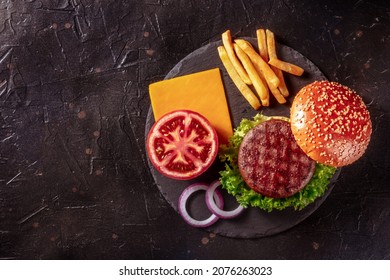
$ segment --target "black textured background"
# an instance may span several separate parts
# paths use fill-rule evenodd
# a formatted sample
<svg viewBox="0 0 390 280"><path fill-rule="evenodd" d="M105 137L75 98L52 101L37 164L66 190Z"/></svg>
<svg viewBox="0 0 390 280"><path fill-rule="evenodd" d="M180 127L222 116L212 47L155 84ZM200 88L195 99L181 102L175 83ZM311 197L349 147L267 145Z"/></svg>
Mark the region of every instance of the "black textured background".
<svg viewBox="0 0 390 280"><path fill-rule="evenodd" d="M357 0L339 1L274 1L148 0L140 1L110 0L5 0L0 2L0 257L6 259L390 259L390 113L389 72L390 52L390 2ZM355 89L369 106L374 126L372 140L365 156L355 164L344 168L333 191L323 205L310 217L292 229L271 237L244 240L223 237L187 226L160 194L149 172L144 149L144 130L149 105L148 84L162 79L176 63L188 54L210 42L220 40L221 33L229 28L235 36L253 37L259 26L273 30L278 40L303 54L316 64L330 80L338 81Z"/></svg>

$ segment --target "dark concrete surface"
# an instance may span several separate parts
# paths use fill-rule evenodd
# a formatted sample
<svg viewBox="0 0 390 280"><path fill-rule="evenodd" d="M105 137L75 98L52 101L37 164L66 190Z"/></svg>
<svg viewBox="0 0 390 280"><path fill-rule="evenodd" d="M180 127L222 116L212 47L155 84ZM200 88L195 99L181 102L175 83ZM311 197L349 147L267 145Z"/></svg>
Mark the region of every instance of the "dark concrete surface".
<svg viewBox="0 0 390 280"><path fill-rule="evenodd" d="M390 95L389 91L390 73L390 1L355 1L274 1L146 0L142 1L98 0L4 0L0 5L0 259L390 259ZM221 33L229 28L236 37L254 37L257 27L273 29L278 41L298 51L317 65L330 80L342 83L355 89L368 105L372 118L374 129L370 145L364 157L354 164L343 169L332 192L318 210L297 226L274 236L252 239L237 239L224 237L188 226L161 195L151 175L144 152L145 124L149 107L148 85L163 78L185 56L208 43L220 40Z"/></svg>

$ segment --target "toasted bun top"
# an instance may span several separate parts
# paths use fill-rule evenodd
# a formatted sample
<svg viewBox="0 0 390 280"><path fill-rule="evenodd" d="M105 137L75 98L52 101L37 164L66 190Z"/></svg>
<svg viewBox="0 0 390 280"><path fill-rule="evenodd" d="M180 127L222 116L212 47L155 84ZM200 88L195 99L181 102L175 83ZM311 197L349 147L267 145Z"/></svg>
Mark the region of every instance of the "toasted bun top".
<svg viewBox="0 0 390 280"><path fill-rule="evenodd" d="M351 89L338 83L326 81L317 81L304 87L299 91L292 104L290 115L291 126L293 134L298 144L307 155L317 162L336 167L340 167L353 163L363 155L369 143L372 131L372 126L369 113L362 99Z"/></svg>

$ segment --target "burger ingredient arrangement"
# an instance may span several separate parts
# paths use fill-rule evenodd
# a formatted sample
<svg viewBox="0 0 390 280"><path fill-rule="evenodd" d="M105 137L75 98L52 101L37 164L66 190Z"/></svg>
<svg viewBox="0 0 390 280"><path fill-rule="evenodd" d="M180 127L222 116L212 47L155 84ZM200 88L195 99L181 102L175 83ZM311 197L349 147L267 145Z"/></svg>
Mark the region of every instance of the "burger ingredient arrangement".
<svg viewBox="0 0 390 280"><path fill-rule="evenodd" d="M213 128L221 124L215 121L210 122L202 115L203 111L213 119L213 100L207 99L207 93L195 92L202 106L198 107L196 99L188 104L182 105L162 116L156 117L157 100L162 96L171 94L163 88L179 79L183 86L175 89L186 99L185 91L195 87L187 80L198 75L205 75L206 71L161 82L149 86L156 122L148 134L146 146L149 158L154 167L162 174L170 178L181 180L189 180L197 177L207 170L216 159L219 146L219 160L225 164L225 169L220 171L220 178L209 185L202 183L196 183L184 188L178 203L179 212L188 224L198 227L208 227L220 218L227 219L237 217L246 207L256 207L268 212L292 207L296 210L301 210L324 194L337 168L353 163L363 155L369 143L372 131L372 126L369 113L361 98L352 90L337 83L325 81L317 81L303 87L296 95L291 105L290 118L265 116L260 113L256 114L253 119L243 119L239 126L235 128L228 140ZM304 71L299 66L280 60L276 55L274 34L270 30L258 29L257 33L259 53L247 41L240 39L232 40L229 30L222 34L222 46L218 46L218 54L228 74L241 93L254 109L270 105L270 91L279 104L284 104L289 93L283 77L283 71L300 77ZM211 213L210 217L202 221L195 220L187 210L187 200L193 193L201 190L206 191L205 204ZM235 198L240 205L235 209L230 211L223 210L224 202L218 189L219 185ZM231 124L228 112L224 107L222 116ZM157 85L162 89L157 93L152 91ZM215 75L217 84L221 84L220 77ZM226 106L226 98L221 103ZM184 93L179 91L183 87Z"/></svg>

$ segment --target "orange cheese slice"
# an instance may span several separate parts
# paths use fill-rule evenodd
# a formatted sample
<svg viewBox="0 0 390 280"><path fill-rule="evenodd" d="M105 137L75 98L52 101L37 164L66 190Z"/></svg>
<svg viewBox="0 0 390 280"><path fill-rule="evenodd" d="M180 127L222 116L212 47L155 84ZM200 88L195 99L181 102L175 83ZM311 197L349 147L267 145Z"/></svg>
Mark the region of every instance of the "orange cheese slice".
<svg viewBox="0 0 390 280"><path fill-rule="evenodd" d="M176 110L191 110L199 113L208 119L217 132L220 144L224 144L228 143L228 139L233 133L231 121L225 93L221 77L220 70L218 68L174 78L150 84L149 89L150 98L155 120L157 120L167 113Z"/></svg>

